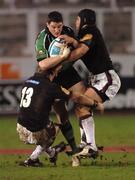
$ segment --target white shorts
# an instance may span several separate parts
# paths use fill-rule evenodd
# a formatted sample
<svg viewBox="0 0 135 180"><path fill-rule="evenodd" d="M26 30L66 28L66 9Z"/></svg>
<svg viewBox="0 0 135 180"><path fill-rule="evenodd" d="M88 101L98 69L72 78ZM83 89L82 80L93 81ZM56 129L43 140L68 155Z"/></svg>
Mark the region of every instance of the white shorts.
<svg viewBox="0 0 135 180"><path fill-rule="evenodd" d="M101 97L104 103L107 100L111 100L118 92L121 86L121 82L119 77L115 71L113 70L108 70L110 71L106 71L106 72L95 75L90 76L90 79L89 80L92 87L98 94Z"/></svg>
<svg viewBox="0 0 135 180"><path fill-rule="evenodd" d="M34 137L32 132L28 130L24 127L18 123L17 124L17 129L16 129L19 135L21 141L22 141L28 144L37 144L37 141L35 137Z"/></svg>
<svg viewBox="0 0 135 180"><path fill-rule="evenodd" d="M41 131L33 132L30 131L18 123L17 124L17 131L19 135L20 140L27 144L37 144L37 145L39 144L45 146L43 147L47 147L50 146L53 142L55 138L55 135L53 136L49 134L46 128L42 129Z"/></svg>

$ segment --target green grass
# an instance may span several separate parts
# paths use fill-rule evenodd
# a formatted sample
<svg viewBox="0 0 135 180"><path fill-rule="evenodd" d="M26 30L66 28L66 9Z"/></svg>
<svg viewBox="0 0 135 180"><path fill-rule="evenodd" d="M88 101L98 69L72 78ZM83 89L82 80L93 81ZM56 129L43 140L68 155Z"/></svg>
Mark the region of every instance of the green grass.
<svg viewBox="0 0 135 180"><path fill-rule="evenodd" d="M82 161L82 165L81 167L73 168L71 167L70 160L62 154L59 158L57 167L51 167L47 160L44 160L42 156L42 158L44 161L45 166L41 168L33 168L19 167L16 163L17 159L22 159L25 157L19 157L14 155L10 156L8 155L4 157L0 157L1 161L0 166L0 179L23 180L29 179L36 180L40 179L41 180L43 179L48 180L67 180L71 179L76 180L90 180L88 179L97 180L112 180L116 179L121 180L134 180L134 175L135 175L134 171L135 169L134 154L128 154L127 157L123 157L121 153L117 153L119 154L107 154L103 155L105 156L103 160L98 160L94 161L90 160L84 160Z"/></svg>
<svg viewBox="0 0 135 180"><path fill-rule="evenodd" d="M121 152L123 153L103 153L97 160L87 159L83 159L81 162L81 166L76 168L71 168L71 158L68 157L63 153L60 154L58 160L57 167L51 167L51 166L48 160L45 156L41 155L41 160L44 164L44 167L40 168L27 168L18 166L18 161L23 160L28 157L25 155L0 155L0 179L5 180L25 180L29 179L34 180L92 180L135 180L135 154L133 153ZM99 115L95 116L96 132L96 140L98 145L109 146L122 146L126 145L131 146L135 146L135 115L112 115ZM25 145L20 141L16 132L16 117L9 118L1 117L0 120L0 149L13 149L30 148L33 150L34 146ZM71 116L71 122L72 122L77 143L79 143L79 130L77 121ZM56 143L64 139L60 133L57 138Z"/></svg>

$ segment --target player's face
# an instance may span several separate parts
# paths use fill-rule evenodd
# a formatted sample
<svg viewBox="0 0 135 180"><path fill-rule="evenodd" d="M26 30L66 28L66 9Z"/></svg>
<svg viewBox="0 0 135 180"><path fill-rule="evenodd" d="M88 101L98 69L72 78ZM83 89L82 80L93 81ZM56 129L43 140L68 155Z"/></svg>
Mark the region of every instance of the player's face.
<svg viewBox="0 0 135 180"><path fill-rule="evenodd" d="M55 22L51 21L50 23L47 23L47 26L51 34L55 37L57 37L61 35L62 30L63 26L63 22Z"/></svg>
<svg viewBox="0 0 135 180"><path fill-rule="evenodd" d="M77 16L75 23L77 33L79 31L80 27L81 20L79 16Z"/></svg>

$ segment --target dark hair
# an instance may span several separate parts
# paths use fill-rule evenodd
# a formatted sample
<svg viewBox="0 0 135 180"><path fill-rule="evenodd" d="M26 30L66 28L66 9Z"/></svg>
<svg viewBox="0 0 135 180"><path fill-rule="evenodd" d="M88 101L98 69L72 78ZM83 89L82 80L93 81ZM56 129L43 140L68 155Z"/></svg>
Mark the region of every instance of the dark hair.
<svg viewBox="0 0 135 180"><path fill-rule="evenodd" d="M47 22L49 23L53 21L54 22L63 22L63 18L61 13L57 11L53 11L48 14Z"/></svg>
<svg viewBox="0 0 135 180"><path fill-rule="evenodd" d="M96 22L96 14L94 10L90 9L82 9L78 14L79 18L80 16L81 22L81 28L82 26L87 24L88 25L94 25Z"/></svg>

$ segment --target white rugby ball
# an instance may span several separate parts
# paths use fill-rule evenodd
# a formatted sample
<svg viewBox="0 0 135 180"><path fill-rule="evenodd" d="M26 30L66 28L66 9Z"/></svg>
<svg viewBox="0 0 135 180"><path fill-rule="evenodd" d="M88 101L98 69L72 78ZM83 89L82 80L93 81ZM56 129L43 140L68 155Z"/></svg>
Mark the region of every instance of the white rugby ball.
<svg viewBox="0 0 135 180"><path fill-rule="evenodd" d="M50 58L51 57L55 57L62 54L63 53L64 47L66 47L67 46L64 40L59 38L57 38L53 40L50 45L48 50Z"/></svg>

